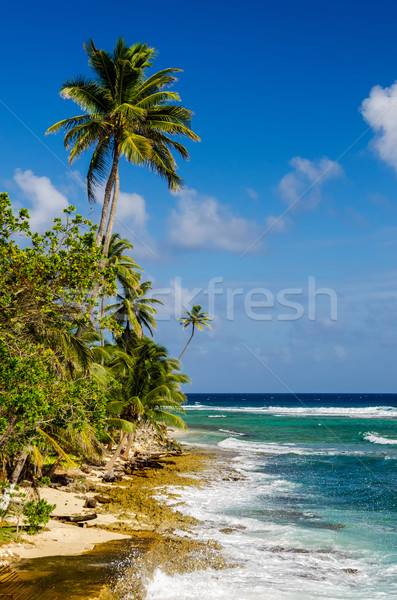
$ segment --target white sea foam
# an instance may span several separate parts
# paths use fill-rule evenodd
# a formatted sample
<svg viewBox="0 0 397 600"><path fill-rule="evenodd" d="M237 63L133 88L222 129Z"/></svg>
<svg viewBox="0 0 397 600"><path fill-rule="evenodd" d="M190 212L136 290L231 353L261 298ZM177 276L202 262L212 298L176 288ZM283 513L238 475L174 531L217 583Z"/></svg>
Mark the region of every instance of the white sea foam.
<svg viewBox="0 0 397 600"><path fill-rule="evenodd" d="M227 415L209 415L208 418L227 418Z"/></svg>
<svg viewBox="0 0 397 600"><path fill-rule="evenodd" d="M306 600L310 598L341 600L378 600L396 589L396 583L387 584L386 595L382 570L378 568L374 556L348 556L344 547L338 547L334 532L326 529L315 529L309 530L295 526L293 522L282 522L269 519L258 519L254 516L267 509L279 509L282 496L288 499L294 492L301 493L300 486L266 473L240 469L244 479L237 481L225 481L224 474L214 476L205 485L198 488L171 486L166 490L178 493L178 500L160 493L160 497L176 510L192 516L202 522L191 533L183 533L204 540L214 540L220 542L234 566L230 569L220 570L206 569L184 574L167 575L158 567L146 588L146 600L232 600ZM354 575L350 574L346 569L354 570ZM253 468L256 459L251 459Z"/></svg>
<svg viewBox="0 0 397 600"><path fill-rule="evenodd" d="M397 439L386 438L378 435L376 432L369 432L365 434L364 434L363 438L368 441L375 444L388 445L397 445Z"/></svg>
<svg viewBox="0 0 397 600"><path fill-rule="evenodd" d="M240 432L236 432L231 430L225 429L220 429L217 431L224 433L226 433L239 436L245 436L245 434Z"/></svg>
<svg viewBox="0 0 397 600"><path fill-rule="evenodd" d="M252 455L264 455L262 456L275 455L292 454L306 456L338 456L342 455L355 456L364 456L368 455L373 456L376 451L374 450L366 451L364 448L356 449L342 444L338 447L321 448L298 446L289 443L253 442L245 440L241 440L234 437L229 437L216 444L221 448L225 450L229 450L241 453L247 456ZM385 459L390 457L381 455ZM379 443L390 443L388 441ZM397 443L395 440L393 443Z"/></svg>
<svg viewBox="0 0 397 600"><path fill-rule="evenodd" d="M206 411L210 412L219 411L223 413L240 413L267 414L275 416L293 416L336 417L359 418L390 418L397 419L397 408L392 406L348 407L335 406L329 407L308 407L304 406L294 407L267 406L261 407L251 407L247 406L235 407L205 406L201 405L185 406L185 410L196 411Z"/></svg>

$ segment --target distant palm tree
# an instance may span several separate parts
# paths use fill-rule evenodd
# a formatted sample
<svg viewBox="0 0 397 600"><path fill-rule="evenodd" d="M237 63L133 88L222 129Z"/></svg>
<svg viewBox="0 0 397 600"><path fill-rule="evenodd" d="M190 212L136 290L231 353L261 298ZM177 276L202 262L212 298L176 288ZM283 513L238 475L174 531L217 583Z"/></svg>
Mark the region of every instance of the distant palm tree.
<svg viewBox="0 0 397 600"><path fill-rule="evenodd" d="M180 355L178 360L182 360L181 359L188 346L193 338L195 331L195 329L202 330L204 326L211 328L211 326L209 323L212 319L209 318L207 312L201 312L201 305L194 305L191 312L187 311L184 312L185 317L182 317L178 319L183 327L185 329L191 325L192 327L191 335L182 352Z"/></svg>
<svg viewBox="0 0 397 600"><path fill-rule="evenodd" d="M199 138L190 128L192 112L174 102L180 101L179 94L164 89L176 81L175 74L181 69L169 68L159 71L146 79L146 70L151 66L156 54L154 49L140 43L128 47L123 39L119 38L112 53L98 49L90 39L84 47L89 59L89 64L94 73L94 79L79 76L64 83L61 88L61 95L74 101L82 108L83 114L62 120L48 129L47 133L57 132L62 129L66 132L64 140L65 147L70 151L69 158L70 164L88 149L94 149L87 175L87 188L89 201L95 201L95 188L106 182L102 212L96 242L99 247L105 235L103 247L105 256L108 252L116 210L119 190L119 160L122 155L131 163L146 166L166 180L170 189L178 189L183 182L176 172L177 165L171 151L176 151L185 160L189 158L186 148L173 138L178 135L199 142ZM113 189L113 200L110 204Z"/></svg>

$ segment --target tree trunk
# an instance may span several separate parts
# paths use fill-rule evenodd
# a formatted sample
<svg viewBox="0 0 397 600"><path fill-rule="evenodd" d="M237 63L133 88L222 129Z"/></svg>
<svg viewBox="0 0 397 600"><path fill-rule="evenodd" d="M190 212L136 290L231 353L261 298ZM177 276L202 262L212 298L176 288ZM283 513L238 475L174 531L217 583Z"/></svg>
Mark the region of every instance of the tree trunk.
<svg viewBox="0 0 397 600"><path fill-rule="evenodd" d="M127 444L124 452L122 456L122 459L127 461L131 450L132 445L134 442L134 434L132 433L130 433L127 438Z"/></svg>
<svg viewBox="0 0 397 600"><path fill-rule="evenodd" d="M192 339L194 334L195 328L194 324L193 323L192 329L192 333L188 341L183 350L178 359L178 361L180 361L183 355L186 350Z"/></svg>
<svg viewBox="0 0 397 600"><path fill-rule="evenodd" d="M51 481L51 479L54 475L57 468L61 462L62 460L62 456L58 456L58 457L55 462L54 462L46 473L46 475Z"/></svg>
<svg viewBox="0 0 397 600"><path fill-rule="evenodd" d="M17 461L11 476L10 479L10 483L15 484L17 483L19 479L26 462L28 455L27 449L25 447L20 453L18 457Z"/></svg>
<svg viewBox="0 0 397 600"><path fill-rule="evenodd" d="M109 471L113 468L114 465L116 460L119 456L124 445L126 437L129 434L126 432L124 432L116 449L113 455L110 459L106 466L106 470Z"/></svg>
<svg viewBox="0 0 397 600"><path fill-rule="evenodd" d="M118 169L117 167L115 176L114 185L113 198L106 232L105 237L103 249L103 255L107 256L109 249L110 242L112 234L113 228L116 212L120 186L120 183Z"/></svg>
<svg viewBox="0 0 397 600"><path fill-rule="evenodd" d="M103 295L101 301L101 320L103 319L105 311L105 295ZM100 330L101 342L101 346L104 347L105 346L104 335L104 330L102 325L101 324ZM101 362L102 366L103 364L103 359Z"/></svg>
<svg viewBox="0 0 397 600"><path fill-rule="evenodd" d="M107 222L108 218L108 213L111 196L112 189L115 181L116 174L118 170L118 165L120 153L119 148L116 146L114 153L112 168L105 188L104 200L102 208L100 223L96 236L96 245L97 247L101 246L106 227Z"/></svg>

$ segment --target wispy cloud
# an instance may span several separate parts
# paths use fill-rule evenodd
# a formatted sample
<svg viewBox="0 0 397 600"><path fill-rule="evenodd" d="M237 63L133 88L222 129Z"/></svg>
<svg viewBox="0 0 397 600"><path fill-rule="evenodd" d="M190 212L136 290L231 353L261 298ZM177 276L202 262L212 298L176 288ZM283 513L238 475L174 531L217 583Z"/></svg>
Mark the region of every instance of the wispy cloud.
<svg viewBox="0 0 397 600"><path fill-rule="evenodd" d="M23 192L27 199L31 204L30 213L32 230L42 231L50 226L55 217L59 217L63 209L68 206L68 200L62 193L57 190L48 177L35 175L31 170L24 171L17 169L14 175L14 180Z"/></svg>
<svg viewBox="0 0 397 600"><path fill-rule="evenodd" d="M178 206L172 212L168 220L168 240L173 246L192 250L209 250L217 249L232 252L240 252L246 248L248 244L260 234L262 228L256 221L246 219L236 215L214 197L200 194L195 189L185 189L175 194L178 198ZM263 244L256 247L256 251L263 250Z"/></svg>
<svg viewBox="0 0 397 600"><path fill-rule="evenodd" d="M338 178L343 175L343 169L339 164L326 157L312 161L298 156L291 159L290 164L294 170L286 174L280 181L278 187L279 192L282 199L288 206L296 205L297 208L303 210L311 210L317 207L321 200L322 188L325 182L329 180Z"/></svg>
<svg viewBox="0 0 397 600"><path fill-rule="evenodd" d="M362 114L365 120L376 133L373 145L381 159L397 170L397 81L389 87L383 88L378 85L373 87L370 92L369 97L364 100L360 108Z"/></svg>

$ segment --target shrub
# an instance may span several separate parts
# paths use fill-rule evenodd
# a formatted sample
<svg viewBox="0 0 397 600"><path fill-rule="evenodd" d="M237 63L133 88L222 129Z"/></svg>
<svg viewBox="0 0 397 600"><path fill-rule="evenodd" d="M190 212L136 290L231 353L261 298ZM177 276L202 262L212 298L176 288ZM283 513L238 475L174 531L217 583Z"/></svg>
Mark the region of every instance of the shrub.
<svg viewBox="0 0 397 600"><path fill-rule="evenodd" d="M51 513L57 505L51 505L44 499L36 501L33 500L26 503L24 508L23 513L25 517L24 522L28 524L28 533L35 533L39 528L48 523Z"/></svg>

